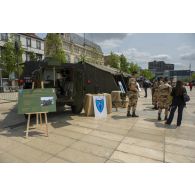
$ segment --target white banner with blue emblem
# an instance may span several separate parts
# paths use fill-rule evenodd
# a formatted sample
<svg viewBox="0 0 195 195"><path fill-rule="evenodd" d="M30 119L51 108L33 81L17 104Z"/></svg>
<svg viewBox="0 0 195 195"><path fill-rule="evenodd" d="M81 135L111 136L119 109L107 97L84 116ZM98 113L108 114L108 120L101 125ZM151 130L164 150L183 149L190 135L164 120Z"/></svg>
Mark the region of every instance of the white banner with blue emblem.
<svg viewBox="0 0 195 195"><path fill-rule="evenodd" d="M107 110L106 97L104 96L93 96L93 101L94 109L95 117L98 118L103 118L107 117Z"/></svg>

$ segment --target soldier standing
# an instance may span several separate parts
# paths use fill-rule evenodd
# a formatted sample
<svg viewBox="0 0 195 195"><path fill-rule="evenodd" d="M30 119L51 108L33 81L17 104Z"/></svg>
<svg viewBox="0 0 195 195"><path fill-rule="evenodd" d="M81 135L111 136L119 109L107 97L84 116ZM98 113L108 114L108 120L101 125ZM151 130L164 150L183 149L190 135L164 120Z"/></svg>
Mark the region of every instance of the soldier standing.
<svg viewBox="0 0 195 195"><path fill-rule="evenodd" d="M152 103L154 106L153 110L154 109L158 109L157 106L158 92L159 82L156 80L155 80L152 87Z"/></svg>
<svg viewBox="0 0 195 195"><path fill-rule="evenodd" d="M138 117L139 116L135 114L138 98L139 92L137 84L135 74L136 76L137 72L133 72L132 75L132 76L129 80L128 86L129 92L129 102L127 110L127 117L131 117L130 116L134 117ZM130 112L131 111L132 108L132 116Z"/></svg>
<svg viewBox="0 0 195 195"><path fill-rule="evenodd" d="M168 80L169 79L165 78L163 83L162 80L158 90L158 109L159 107L158 116L158 120L161 120L161 117L162 109L165 109L165 116L164 120L167 120L169 107L170 105L170 97L169 99L172 89L172 87L168 84Z"/></svg>

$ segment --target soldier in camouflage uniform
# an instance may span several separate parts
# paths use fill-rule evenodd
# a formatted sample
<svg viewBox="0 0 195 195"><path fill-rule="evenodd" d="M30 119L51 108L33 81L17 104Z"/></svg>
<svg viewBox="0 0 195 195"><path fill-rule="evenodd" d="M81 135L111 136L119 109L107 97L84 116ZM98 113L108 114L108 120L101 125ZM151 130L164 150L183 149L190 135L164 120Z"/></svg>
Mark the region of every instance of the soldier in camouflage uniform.
<svg viewBox="0 0 195 195"><path fill-rule="evenodd" d="M155 80L152 87L152 104L154 105L154 109L157 109L157 105L158 93L159 82L156 80Z"/></svg>
<svg viewBox="0 0 195 195"><path fill-rule="evenodd" d="M134 117L138 117L139 116L135 114L138 98L139 93L137 83L135 76L136 72L134 72L133 71L132 76L129 80L128 86L129 92L129 102L127 110L127 117L131 117L130 116ZM132 116L130 112L131 111L132 108Z"/></svg>
<svg viewBox="0 0 195 195"><path fill-rule="evenodd" d="M168 80L169 79L165 78L163 83L161 80L161 83L158 89L158 109L159 107L158 116L158 120L161 120L161 117L162 109L165 109L165 116L164 120L167 120L169 107L170 107L170 97L169 99L172 89L172 87L168 84Z"/></svg>

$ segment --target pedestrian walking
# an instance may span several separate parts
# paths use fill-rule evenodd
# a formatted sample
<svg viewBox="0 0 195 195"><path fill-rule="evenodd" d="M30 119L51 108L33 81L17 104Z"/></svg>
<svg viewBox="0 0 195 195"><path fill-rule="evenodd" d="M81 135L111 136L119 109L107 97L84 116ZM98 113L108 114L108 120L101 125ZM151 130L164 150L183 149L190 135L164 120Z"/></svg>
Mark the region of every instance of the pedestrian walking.
<svg viewBox="0 0 195 195"><path fill-rule="evenodd" d="M171 93L172 89L172 88L168 83L168 79L166 78L165 77L164 82L162 80L158 90L158 109L159 107L158 114L158 120L161 120L161 114L163 109L165 109L165 116L164 120L167 120L169 107L170 107L170 100L169 102L170 98L169 97Z"/></svg>
<svg viewBox="0 0 195 195"><path fill-rule="evenodd" d="M191 83L193 82L189 82L190 91L192 91L193 84Z"/></svg>
<svg viewBox="0 0 195 195"><path fill-rule="evenodd" d="M145 91L145 96L143 97L147 98L147 90L150 86L149 80L148 82L145 78L144 80L143 83L144 93Z"/></svg>
<svg viewBox="0 0 195 195"><path fill-rule="evenodd" d="M171 109L167 122L166 120L166 124L170 125L171 124L174 117L174 114L177 108L178 108L177 125L178 126L182 125L181 124L183 112L183 108L186 106L185 97L187 94L186 88L183 86L183 82L178 80L176 84L176 87L174 87L171 93L172 98L173 96L172 102Z"/></svg>
<svg viewBox="0 0 195 195"><path fill-rule="evenodd" d="M135 75L136 75L136 72L134 72L133 71L132 76L129 80L128 85L129 93L128 97L129 95L129 102L127 110L127 117L131 117L130 116L134 117L138 117L139 116L135 114L136 109L137 105L138 98L139 92L139 91ZM131 113L131 108L132 110L132 115L131 115L130 111Z"/></svg>

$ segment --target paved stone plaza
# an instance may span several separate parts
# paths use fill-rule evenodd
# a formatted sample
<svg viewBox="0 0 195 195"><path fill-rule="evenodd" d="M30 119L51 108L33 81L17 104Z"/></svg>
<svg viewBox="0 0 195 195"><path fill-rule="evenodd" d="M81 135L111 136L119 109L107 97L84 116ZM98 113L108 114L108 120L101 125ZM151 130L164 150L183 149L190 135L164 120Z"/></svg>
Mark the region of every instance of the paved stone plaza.
<svg viewBox="0 0 195 195"><path fill-rule="evenodd" d="M152 109L151 100L151 96L145 99L142 91L140 99L139 97L138 110L139 118L126 118L126 109L119 109L117 113L115 110L105 119L98 120L92 117L85 117L84 114L78 115L71 115L70 111L58 113L50 113L48 117L49 125L49 137L46 137L44 133L35 129L29 133L29 138L26 140L24 131L26 127L26 122L23 115L17 115L16 102L11 98L9 99L13 101L6 100L2 100L0 95L0 162L54 162L101 163L106 162L110 163L127 162L143 163L144 162L152 163L150 162L195 162L195 87L192 92L188 92L191 98L191 100L184 111L184 119L181 127L177 128L174 120L171 126L164 125L164 121L157 121L157 111Z"/></svg>

